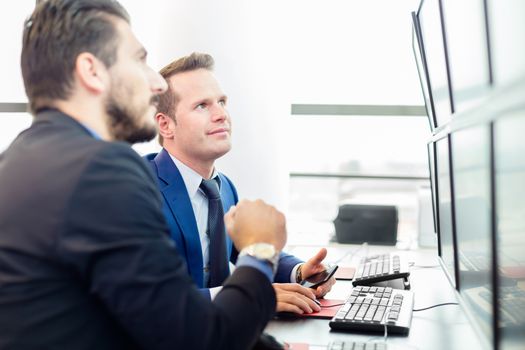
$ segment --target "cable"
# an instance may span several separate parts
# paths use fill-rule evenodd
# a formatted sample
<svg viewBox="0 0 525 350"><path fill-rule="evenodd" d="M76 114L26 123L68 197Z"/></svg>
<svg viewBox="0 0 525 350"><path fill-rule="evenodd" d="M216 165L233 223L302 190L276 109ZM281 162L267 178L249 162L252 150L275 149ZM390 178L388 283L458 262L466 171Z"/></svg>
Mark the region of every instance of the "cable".
<svg viewBox="0 0 525 350"><path fill-rule="evenodd" d="M386 347L387 344L387 325L385 321L384 326L384 343Z"/></svg>
<svg viewBox="0 0 525 350"><path fill-rule="evenodd" d="M452 305L459 305L458 303L454 302L447 302L449 303L444 303L438 304L431 306L419 309L413 309L413 313L414 312L422 311L437 307L441 306Z"/></svg>

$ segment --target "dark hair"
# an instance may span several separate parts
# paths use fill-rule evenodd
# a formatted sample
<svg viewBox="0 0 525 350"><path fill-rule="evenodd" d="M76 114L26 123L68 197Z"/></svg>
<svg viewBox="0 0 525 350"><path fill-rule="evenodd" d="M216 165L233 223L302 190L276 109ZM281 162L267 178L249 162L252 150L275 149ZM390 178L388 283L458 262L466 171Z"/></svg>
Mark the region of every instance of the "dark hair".
<svg viewBox="0 0 525 350"><path fill-rule="evenodd" d="M174 75L181 73L200 69L213 70L214 64L214 60L212 56L208 54L194 52L189 55L178 59L170 63L161 69L159 73L167 80ZM166 92L159 96L159 102L157 111L166 115L176 121L174 113L179 98L172 88L168 80L168 88ZM159 133L159 143L163 145L163 138Z"/></svg>
<svg viewBox="0 0 525 350"><path fill-rule="evenodd" d="M90 52L103 62L109 68L116 60L117 56L118 38L114 23L114 17L120 18L129 23L129 16L125 9L115 0L45 0L38 3L32 14L25 22L21 59L21 67L26 92L32 113L48 106L50 102L60 99L66 99L70 96L73 80L73 73L77 56L83 52Z"/></svg>

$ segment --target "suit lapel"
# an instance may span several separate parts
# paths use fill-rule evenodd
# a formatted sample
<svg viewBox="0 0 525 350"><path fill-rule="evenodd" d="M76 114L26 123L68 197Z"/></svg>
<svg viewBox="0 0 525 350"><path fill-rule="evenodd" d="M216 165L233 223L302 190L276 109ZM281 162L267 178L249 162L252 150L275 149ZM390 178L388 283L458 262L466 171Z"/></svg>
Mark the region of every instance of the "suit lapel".
<svg viewBox="0 0 525 350"><path fill-rule="evenodd" d="M203 268L202 253L198 230L193 209L186 187L178 169L165 149L164 149L153 159L157 166L160 183L160 189L171 211L182 232L182 238L185 243L186 256L190 273L195 281L204 281L203 280ZM202 282L199 285L202 287Z"/></svg>

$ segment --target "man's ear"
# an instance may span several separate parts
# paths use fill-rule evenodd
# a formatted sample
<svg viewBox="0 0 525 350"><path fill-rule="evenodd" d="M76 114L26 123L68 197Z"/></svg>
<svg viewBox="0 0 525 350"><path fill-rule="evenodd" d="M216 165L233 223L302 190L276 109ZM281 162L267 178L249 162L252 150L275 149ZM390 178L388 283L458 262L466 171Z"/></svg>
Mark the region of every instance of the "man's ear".
<svg viewBox="0 0 525 350"><path fill-rule="evenodd" d="M156 121L158 126L159 134L165 139L173 139L175 135L174 128L176 124L176 122L169 116L163 113L158 112L160 113L156 113L155 118Z"/></svg>
<svg viewBox="0 0 525 350"><path fill-rule="evenodd" d="M92 93L99 94L105 91L107 88L109 78L107 69L103 63L99 59L89 52L83 52L77 56L74 71L80 85L81 85Z"/></svg>

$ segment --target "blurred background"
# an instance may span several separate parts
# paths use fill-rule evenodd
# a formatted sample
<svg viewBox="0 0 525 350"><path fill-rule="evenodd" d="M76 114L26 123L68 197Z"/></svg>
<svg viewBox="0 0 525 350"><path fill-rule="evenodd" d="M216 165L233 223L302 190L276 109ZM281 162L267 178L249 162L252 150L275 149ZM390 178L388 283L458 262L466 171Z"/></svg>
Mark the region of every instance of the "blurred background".
<svg viewBox="0 0 525 350"><path fill-rule="evenodd" d="M176 58L196 51L210 53L216 60L216 74L229 98L229 111L233 120L233 150L218 162L219 169L231 177L243 198L263 198L288 214L290 241L315 244L334 234L333 220L341 203L392 204L398 206L400 227L398 239L405 245L413 244L418 230L418 217L429 217L425 227L432 231L428 162L426 144L431 136L412 48L412 25L410 12L417 9L419 0L336 0L325 2L306 0L275 1L233 0L218 1L206 0L179 1L151 0L147 2L121 0L132 17L132 28L149 52L149 64L157 70ZM19 132L30 125L32 116L23 112L26 101L19 65L23 22L35 5L35 0L5 1L0 16L0 39L4 49L0 59L0 152L6 148ZM160 150L156 141L133 146L141 154Z"/></svg>

